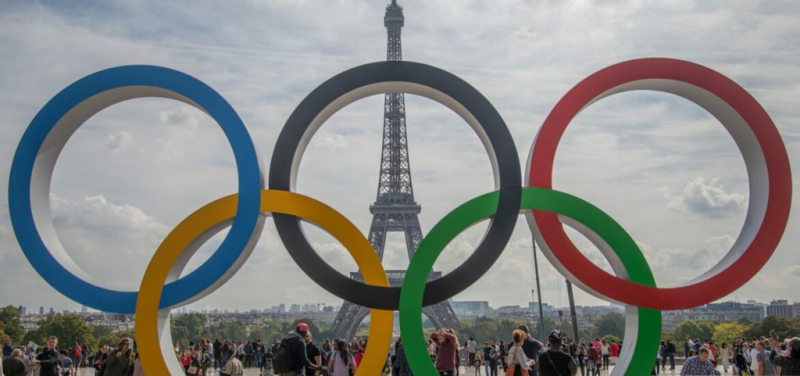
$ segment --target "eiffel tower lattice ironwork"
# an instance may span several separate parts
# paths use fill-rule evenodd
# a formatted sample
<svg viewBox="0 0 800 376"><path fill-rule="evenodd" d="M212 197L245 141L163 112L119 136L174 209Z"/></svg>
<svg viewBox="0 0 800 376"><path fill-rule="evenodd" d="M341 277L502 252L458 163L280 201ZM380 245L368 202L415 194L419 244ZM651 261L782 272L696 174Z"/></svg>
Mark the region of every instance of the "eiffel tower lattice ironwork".
<svg viewBox="0 0 800 376"><path fill-rule="evenodd" d="M409 260L413 256L423 237L418 217L422 207L414 200L407 141L404 93L389 93L385 94L382 150L378 188L376 202L369 207L373 217L368 239L382 261L387 232L404 232ZM391 4L387 6L384 21L388 36L387 51L387 61L402 61L401 30L404 24L403 8L393 0ZM350 339L354 336L360 324L369 313L369 309L349 302L344 302L332 326L338 338ZM459 322L455 313L448 300L423 308L423 312L437 328L459 328ZM405 270L389 270L387 272L391 287L401 287L405 274ZM428 280L433 280L441 277L441 272L432 272ZM352 278L364 282L360 273L350 273Z"/></svg>

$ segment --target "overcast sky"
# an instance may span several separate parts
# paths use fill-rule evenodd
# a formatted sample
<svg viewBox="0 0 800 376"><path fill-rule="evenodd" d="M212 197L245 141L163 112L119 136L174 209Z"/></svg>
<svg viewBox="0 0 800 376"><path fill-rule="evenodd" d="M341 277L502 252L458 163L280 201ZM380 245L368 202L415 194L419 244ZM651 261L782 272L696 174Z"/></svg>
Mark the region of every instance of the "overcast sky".
<svg viewBox="0 0 800 376"><path fill-rule="evenodd" d="M38 276L18 247L8 216L7 179L13 154L24 130L40 108L64 87L93 72L118 65L153 64L180 70L200 79L224 95L247 124L267 168L280 128L298 103L321 82L346 69L385 58L384 1L251 0L247 1L144 2L0 2L0 235L0 304L77 310L80 306L59 294ZM455 73L481 91L501 113L511 130L523 167L535 134L552 107L575 84L597 70L627 59L661 56L690 60L721 72L747 89L771 115L784 139L794 168L794 194L800 198L800 9L796 1L500 1L404 0L403 59L427 63ZM731 137L712 116L688 101L662 93L632 92L605 99L584 111L568 128L556 156L554 187L587 200L613 216L641 245L660 286L676 286L703 274L725 254L739 234L749 202L744 162ZM212 200L236 192L236 174L232 153L216 123L191 106L165 99L137 99L108 108L85 123L69 141L56 166L50 203L60 240L79 266L109 287L136 290L151 255L168 232L187 215ZM451 209L494 188L489 160L477 136L456 114L429 99L407 96L407 117L413 182L425 233ZM331 118L312 139L299 171L298 191L332 205L366 233L370 222L369 205L375 201L382 130L382 95L354 102ZM256 250L241 270L220 289L189 308L260 309L281 303L322 303L340 306L341 300L316 285L292 262L269 220ZM499 262L456 300L488 300L491 305L527 305L534 287L531 236L523 216ZM768 301L775 298L799 300L800 200L795 200L793 214L779 249L759 274L727 299ZM445 250L435 269L451 271L474 250L486 227L485 223L466 231ZM306 226L318 253L344 274L357 269L346 251L330 236ZM567 303L562 277L540 256L543 301L559 306ZM404 268L409 264L401 234L390 235L384 262L385 268ZM608 269L600 253L576 233L569 234L589 258ZM190 270L206 259L221 241L218 235L190 262ZM606 304L582 291L576 293L577 305Z"/></svg>

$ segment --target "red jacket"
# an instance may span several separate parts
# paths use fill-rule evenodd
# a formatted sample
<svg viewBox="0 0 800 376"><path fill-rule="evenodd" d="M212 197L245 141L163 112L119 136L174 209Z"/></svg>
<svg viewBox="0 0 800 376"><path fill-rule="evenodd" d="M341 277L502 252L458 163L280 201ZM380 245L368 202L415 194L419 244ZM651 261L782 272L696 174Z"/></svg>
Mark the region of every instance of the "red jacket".
<svg viewBox="0 0 800 376"><path fill-rule="evenodd" d="M593 360L597 362L599 362L601 357L600 358L600 353L598 349L593 347L592 347L588 349L587 354L588 359Z"/></svg>
<svg viewBox="0 0 800 376"><path fill-rule="evenodd" d="M440 343L435 366L437 371L454 371L456 366L456 355L458 340L456 336L447 332L445 335L446 340L444 343ZM435 342L438 337L438 333L436 339L432 334L431 337Z"/></svg>

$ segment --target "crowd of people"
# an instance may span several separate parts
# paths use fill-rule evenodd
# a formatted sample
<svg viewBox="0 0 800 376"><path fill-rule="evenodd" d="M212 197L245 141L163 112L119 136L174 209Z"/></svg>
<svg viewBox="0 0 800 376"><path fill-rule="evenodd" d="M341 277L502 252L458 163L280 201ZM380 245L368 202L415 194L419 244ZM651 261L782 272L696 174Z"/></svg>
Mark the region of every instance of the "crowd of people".
<svg viewBox="0 0 800 376"><path fill-rule="evenodd" d="M67 347L63 350L58 350L58 337L52 336L47 340L46 345L37 352L37 346L32 344L28 346L15 348L8 342L3 349L3 359L0 374L7 376L31 376L35 375L44 376L78 376L79 368L94 368L94 375L105 376L143 376L144 372L134 347L134 340L125 337L114 349L110 350L108 345L102 345L97 353L92 353L86 343L80 345L76 343L74 347Z"/></svg>
<svg viewBox="0 0 800 376"><path fill-rule="evenodd" d="M686 360L681 371L681 375L713 375L728 374L741 376L800 375L800 338L787 338L781 341L777 335L773 332L770 337L752 338L748 340L742 337L738 338L732 344L723 343L718 346L712 341L706 340L701 342L699 338L693 340L687 336L684 340L684 349ZM670 352L663 342L658 355ZM658 359L655 369L659 368ZM661 369L665 369L661 361Z"/></svg>
<svg viewBox="0 0 800 376"><path fill-rule="evenodd" d="M566 376L571 375L594 376L607 372L621 354L623 342L596 338L591 341L570 339L566 333L555 330L550 333L545 344L533 338L526 325L521 325L510 334L510 341L486 341L481 345L472 337L460 344L456 331L452 329L442 329L431 334L426 344L432 362L440 376L539 376ZM307 324L301 323L281 339L267 345L260 340L241 342L203 339L182 349L179 343L175 343L174 351L187 376L242 376L246 368L256 368L262 376L353 376L358 369L368 345L367 340L326 340L320 345L316 344ZM679 375L722 375L749 376L800 375L800 338L787 338L781 341L773 331L769 338L738 338L730 344L724 343L717 345L714 341L685 338L683 346L685 361ZM78 368L94 369L94 376L144 376L134 340L125 337L113 349L103 344L95 354L85 342L59 350L57 337L50 337L45 346L39 349L33 344L17 348L7 342L3 348L3 360L0 364L0 376L78 376ZM384 372L393 376L413 376L404 348L402 339L398 336L387 356ZM661 341L651 375L667 371L667 364L674 371L677 348L671 340Z"/></svg>

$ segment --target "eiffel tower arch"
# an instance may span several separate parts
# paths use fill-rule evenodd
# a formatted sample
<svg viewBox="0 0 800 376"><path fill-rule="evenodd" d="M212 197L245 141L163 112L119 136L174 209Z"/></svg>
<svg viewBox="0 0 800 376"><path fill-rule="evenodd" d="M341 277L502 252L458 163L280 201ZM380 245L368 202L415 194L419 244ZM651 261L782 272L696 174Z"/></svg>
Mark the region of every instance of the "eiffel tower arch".
<svg viewBox="0 0 800 376"><path fill-rule="evenodd" d="M383 260L387 232L404 232L408 257L412 258L423 237L418 217L422 207L414 200L407 140L404 93L386 93L384 107L383 138L379 178L376 202L370 206L370 211L373 216L368 239L381 260ZM387 32L387 61L402 61L401 30L404 24L403 8L394 0L387 6L384 21ZM337 338L349 339L353 337L359 325L369 313L369 309L349 302L344 302L332 326ZM460 328L458 319L448 300L423 308L423 312L432 322L436 328ZM405 275L405 270L387 270L391 287L401 287ZM429 281L441 278L441 272L432 272L429 276ZM351 278L363 282L363 278L359 272L351 273Z"/></svg>

